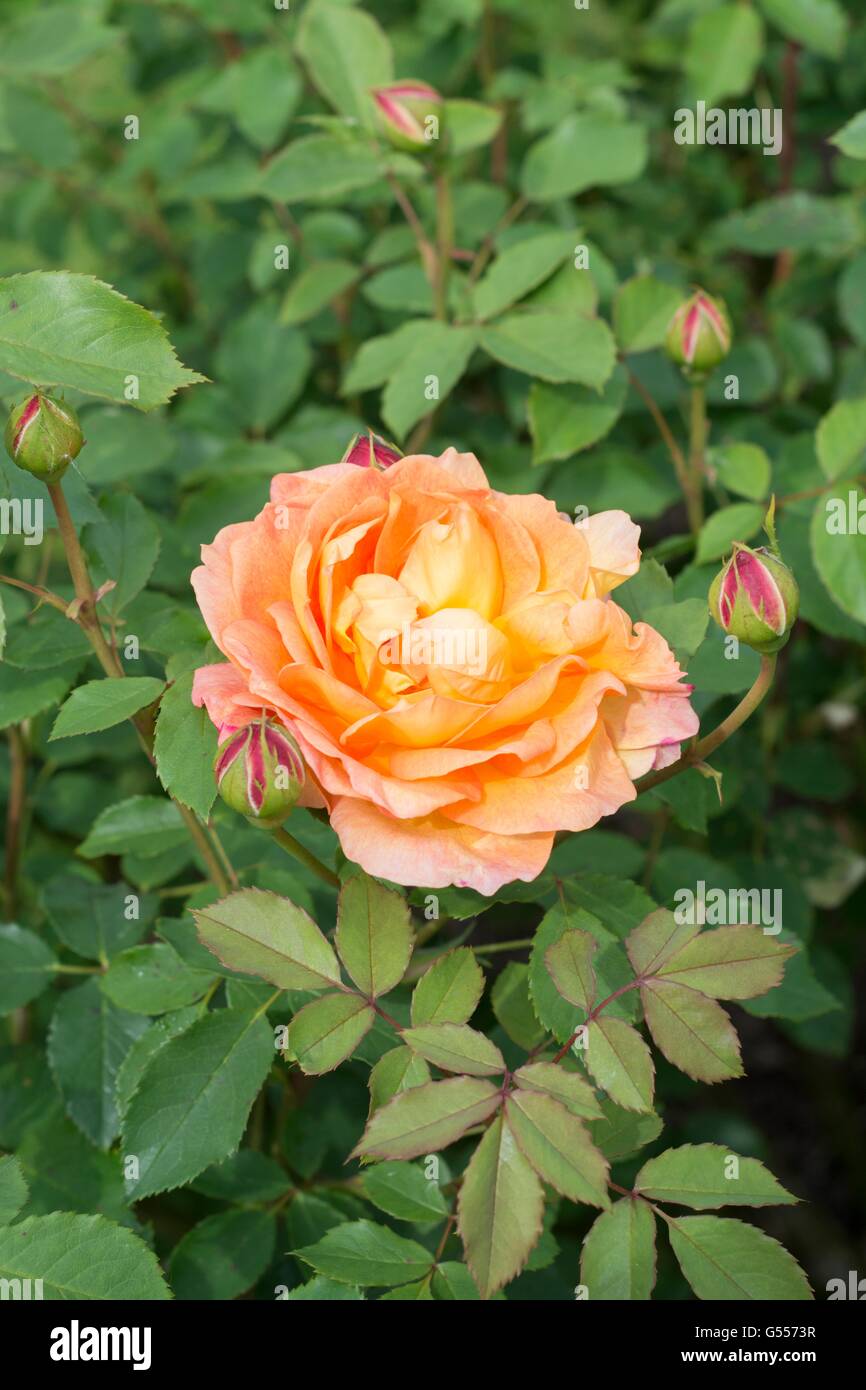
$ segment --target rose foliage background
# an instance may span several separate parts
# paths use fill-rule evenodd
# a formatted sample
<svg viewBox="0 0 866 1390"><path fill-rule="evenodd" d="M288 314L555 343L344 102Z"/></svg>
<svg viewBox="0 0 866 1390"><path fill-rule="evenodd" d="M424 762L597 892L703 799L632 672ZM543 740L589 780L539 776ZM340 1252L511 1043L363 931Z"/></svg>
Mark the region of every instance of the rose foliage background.
<svg viewBox="0 0 866 1390"><path fill-rule="evenodd" d="M853 0L622 0L588 7L496 0L117 3L36 4L0 2L0 395L8 411L42 388L78 412L86 443L59 484L0 462L0 781L6 806L0 961L0 1277L43 1278L46 1297L161 1299L810 1299L863 1263L863 1164L864 652L866 636L866 23ZM757 547L773 497L778 544L800 587L800 617L775 667L710 621L707 591L735 542ZM264 713L285 721L308 762L303 795L280 831L248 823L215 795L216 742ZM690 380L664 351L669 324L696 284L726 306L733 344L707 380ZM676 143L674 111L698 103L782 111L783 149ZM409 676L376 664L383 632L446 619L485 637L485 668L411 657ZM398 149L383 129L370 91L410 78L442 93L439 138ZM701 765L659 776L697 731L703 739L772 675L764 701ZM557 685L508 717L509 747L497 748L499 702L555 666ZM344 453L367 426L393 441L403 461ZM390 711L413 682L432 696L409 731ZM471 738L449 722L462 699L494 710ZM673 916L688 894L723 905L715 916ZM311 603L304 575L321 561L330 578Z"/></svg>

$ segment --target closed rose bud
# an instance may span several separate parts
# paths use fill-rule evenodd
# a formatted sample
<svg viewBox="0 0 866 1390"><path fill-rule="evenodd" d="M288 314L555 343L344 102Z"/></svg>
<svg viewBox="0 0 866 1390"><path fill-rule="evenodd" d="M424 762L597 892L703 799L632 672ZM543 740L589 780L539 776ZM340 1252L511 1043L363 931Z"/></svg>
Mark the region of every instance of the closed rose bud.
<svg viewBox="0 0 866 1390"><path fill-rule="evenodd" d="M363 467L387 468L404 457L395 445L389 443L369 430L354 435L340 461Z"/></svg>
<svg viewBox="0 0 866 1390"><path fill-rule="evenodd" d="M736 543L733 554L710 588L709 603L711 615L724 632L734 636L759 652L769 654L779 650L786 642L798 614L799 602L799 589L792 573L780 558L765 548L754 550Z"/></svg>
<svg viewBox="0 0 866 1390"><path fill-rule="evenodd" d="M80 425L72 407L39 392L31 394L10 412L5 432L5 446L10 456L19 467L44 481L53 481L60 478L70 463L79 453L84 442Z"/></svg>
<svg viewBox="0 0 866 1390"><path fill-rule="evenodd" d="M220 796L228 806L264 828L272 828L281 825L297 801L305 781L305 769L300 751L295 741L284 728L269 721L262 721L248 725L237 731L219 748L214 765L214 771Z"/></svg>
<svg viewBox="0 0 866 1390"><path fill-rule="evenodd" d="M414 81L404 81L372 90L379 128L395 148L410 152L418 152L428 147L438 139L444 99L437 91L426 83Z"/></svg>
<svg viewBox="0 0 866 1390"><path fill-rule="evenodd" d="M730 322L723 302L712 298L702 290L698 290L679 307L672 318L667 331L666 348L671 359L691 374L698 376L704 375L718 365L730 351L732 335Z"/></svg>

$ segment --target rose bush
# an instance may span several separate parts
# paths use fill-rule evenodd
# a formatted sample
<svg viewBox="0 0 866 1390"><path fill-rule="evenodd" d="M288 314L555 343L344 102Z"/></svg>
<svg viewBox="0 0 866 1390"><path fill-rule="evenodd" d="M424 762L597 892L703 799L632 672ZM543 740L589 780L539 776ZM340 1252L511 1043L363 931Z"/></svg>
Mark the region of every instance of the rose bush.
<svg viewBox="0 0 866 1390"><path fill-rule="evenodd" d="M586 830L636 796L632 778L673 761L698 726L678 664L665 640L646 623L636 623L608 595L639 568L638 527L621 511L600 512L577 527L542 495L512 496L492 490L476 457L451 449L438 458L413 455L384 470L342 463L273 478L270 501L253 521L226 527L202 553L204 563L193 575L194 589L212 637L229 661L199 669L192 690L223 736L266 711L277 715L295 735L315 779L304 804L326 806L346 856L373 874L404 885L467 886L489 896L511 879L536 879L549 858L555 832Z"/></svg>

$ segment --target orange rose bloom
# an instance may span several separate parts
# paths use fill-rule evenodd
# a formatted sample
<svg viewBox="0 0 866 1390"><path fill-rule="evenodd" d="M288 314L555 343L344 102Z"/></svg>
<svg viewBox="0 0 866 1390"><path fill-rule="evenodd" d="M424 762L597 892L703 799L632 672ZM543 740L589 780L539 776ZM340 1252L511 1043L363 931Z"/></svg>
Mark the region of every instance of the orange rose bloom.
<svg viewBox="0 0 866 1390"><path fill-rule="evenodd" d="M311 772L302 803L326 808L346 856L372 874L404 885L471 887L488 896L511 879L533 880L545 866L557 831L586 830L636 796L632 778L672 761L698 725L680 669L664 638L646 624L636 623L607 595L639 566L638 527L620 510L598 514L576 527L540 495L510 496L492 490L476 457L449 449L439 458L412 455L383 470L342 463L273 478L270 502L253 521L227 526L204 551L192 581L203 616L226 661L197 671L192 699L205 708L223 736L266 711L291 729Z"/></svg>

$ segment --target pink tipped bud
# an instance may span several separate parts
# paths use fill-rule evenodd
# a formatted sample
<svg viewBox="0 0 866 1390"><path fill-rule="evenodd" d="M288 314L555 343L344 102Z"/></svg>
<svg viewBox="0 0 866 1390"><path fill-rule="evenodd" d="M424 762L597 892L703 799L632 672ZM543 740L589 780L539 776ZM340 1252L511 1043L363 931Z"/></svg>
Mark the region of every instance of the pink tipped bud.
<svg viewBox="0 0 866 1390"><path fill-rule="evenodd" d="M426 83L415 81L404 81L371 90L380 130L396 148L410 152L421 151L439 139L439 127L442 115L443 99L437 91Z"/></svg>
<svg viewBox="0 0 866 1390"><path fill-rule="evenodd" d="M355 435L350 441L344 454L340 461L362 467L375 467L384 469L399 461L403 456L399 449L368 429Z"/></svg>
<svg viewBox="0 0 866 1390"><path fill-rule="evenodd" d="M730 322L723 302L712 298L702 290L698 290L674 312L667 332L666 347L670 358L689 372L699 376L713 369L730 351L732 338Z"/></svg>
<svg viewBox="0 0 866 1390"><path fill-rule="evenodd" d="M269 828L281 825L296 802L305 782L305 767L300 751L295 741L284 728L269 721L261 721L238 729L219 749L213 766L220 796L226 804L256 824Z"/></svg>
<svg viewBox="0 0 866 1390"><path fill-rule="evenodd" d="M45 481L58 480L82 448L84 441L80 425L72 407L40 392L34 392L10 412L5 432L5 446L9 455L20 468Z"/></svg>
<svg viewBox="0 0 866 1390"><path fill-rule="evenodd" d="M799 605L799 589L792 573L776 555L764 548L756 550L737 544L730 559L713 582L708 596L711 615L723 631L738 638L759 652L770 653L777 651L784 645L797 616Z"/></svg>

